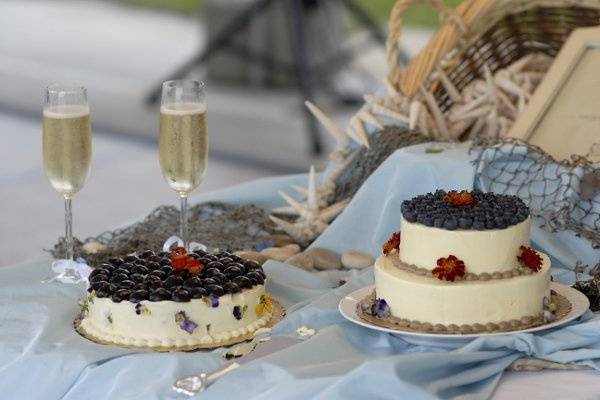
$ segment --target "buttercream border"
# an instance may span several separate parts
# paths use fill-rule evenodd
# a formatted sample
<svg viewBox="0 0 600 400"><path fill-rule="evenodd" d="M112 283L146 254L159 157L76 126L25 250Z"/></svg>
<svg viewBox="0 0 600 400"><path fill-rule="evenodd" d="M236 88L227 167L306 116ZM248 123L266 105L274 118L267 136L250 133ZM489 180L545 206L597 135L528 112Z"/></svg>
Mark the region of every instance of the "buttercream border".
<svg viewBox="0 0 600 400"><path fill-rule="evenodd" d="M513 320L490 324L477 324L449 325L425 323L418 321L411 321L393 316L381 317L377 317L369 314L363 309L369 309L375 299L375 291L372 292L356 304L356 313L359 318L365 321L375 325L399 331L422 333L445 334L457 334L455 335L478 333L488 333L509 332L519 330L526 329L545 324L543 314L536 316L529 316L523 317L519 320ZM570 312L572 307L570 301L565 297L557 293L551 295L552 302L555 302L557 307L554 322L562 319Z"/></svg>
<svg viewBox="0 0 600 400"><path fill-rule="evenodd" d="M101 339L85 331L81 324L81 319L78 315L73 322L73 326L76 332L81 336L89 340L98 344L107 345L130 349L143 350L150 350L160 352L170 352L181 351L188 352L206 349L213 349L221 347L226 347L246 341L252 340L256 331L241 335L227 340L215 341L210 343L181 346L144 346L126 345ZM263 326L258 329L270 328L283 319L286 314L284 307L276 300L272 298L273 309L270 320Z"/></svg>

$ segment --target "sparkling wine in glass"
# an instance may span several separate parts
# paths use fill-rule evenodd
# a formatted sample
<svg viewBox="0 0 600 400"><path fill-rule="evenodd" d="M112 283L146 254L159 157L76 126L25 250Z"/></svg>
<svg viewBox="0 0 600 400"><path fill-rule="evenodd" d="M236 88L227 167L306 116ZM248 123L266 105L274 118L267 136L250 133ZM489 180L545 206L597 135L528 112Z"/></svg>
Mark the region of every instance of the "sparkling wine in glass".
<svg viewBox="0 0 600 400"><path fill-rule="evenodd" d="M45 89L43 109L43 163L46 174L52 187L64 197L65 207L65 235L66 259L72 263L73 259L73 243L71 202L74 195L82 189L89 174L90 169L92 148L90 111L87 99L87 93L85 87L74 85L52 84ZM72 278L76 278L75 271L68 271Z"/></svg>
<svg viewBox="0 0 600 400"><path fill-rule="evenodd" d="M208 135L206 121L206 109L203 83L192 80L174 80L163 83L160 116L159 149L160 164L163 175L170 187L179 194L181 206L180 219L180 236L187 250L189 242L187 210L187 197L201 182L206 168L208 155Z"/></svg>

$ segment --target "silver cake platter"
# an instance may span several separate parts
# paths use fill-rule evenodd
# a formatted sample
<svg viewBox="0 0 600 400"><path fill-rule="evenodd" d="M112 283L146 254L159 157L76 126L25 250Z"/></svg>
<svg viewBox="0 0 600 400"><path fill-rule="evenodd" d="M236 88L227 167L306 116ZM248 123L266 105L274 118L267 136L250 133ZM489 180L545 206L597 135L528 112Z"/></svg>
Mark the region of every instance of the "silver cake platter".
<svg viewBox="0 0 600 400"><path fill-rule="evenodd" d="M340 312L345 318L354 323L361 326L378 331L389 333L409 339L413 342L420 339L424 339L430 341L449 340L453 341L460 340L469 340L480 337L508 335L523 333L531 333L545 330L561 326L570 322L578 318L588 310L589 306L589 301L585 295L575 289L565 285L552 282L550 288L568 300L571 304L571 308L569 312L561 318L551 322L525 329L500 332L488 332L461 334L462 333L437 333L399 330L377 325L369 322L361 318L357 313L357 304L372 293L374 289L374 284L352 292L341 300L338 307Z"/></svg>

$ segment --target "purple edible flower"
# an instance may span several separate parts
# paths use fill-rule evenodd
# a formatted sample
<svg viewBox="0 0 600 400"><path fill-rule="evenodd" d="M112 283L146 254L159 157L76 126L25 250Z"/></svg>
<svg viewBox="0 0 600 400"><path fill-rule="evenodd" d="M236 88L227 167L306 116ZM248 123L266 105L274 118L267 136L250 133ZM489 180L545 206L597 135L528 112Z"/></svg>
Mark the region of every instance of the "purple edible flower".
<svg viewBox="0 0 600 400"><path fill-rule="evenodd" d="M184 311L180 311L175 314L175 320L179 327L184 330L190 334L192 334L195 329L196 329L198 325L187 317L186 313Z"/></svg>
<svg viewBox="0 0 600 400"><path fill-rule="evenodd" d="M233 309L233 313L234 317L238 320L241 320L242 318L242 311L240 306L239 305L235 305Z"/></svg>
<svg viewBox="0 0 600 400"><path fill-rule="evenodd" d="M384 317L389 316L390 312L390 310L389 306L385 300L383 299L375 299L371 307L371 315L381 318Z"/></svg>
<svg viewBox="0 0 600 400"><path fill-rule="evenodd" d="M219 306L219 297L213 294L210 294L208 297L210 306L213 308L215 308Z"/></svg>
<svg viewBox="0 0 600 400"><path fill-rule="evenodd" d="M135 306L135 312L137 315L141 315L141 304L139 303L138 302Z"/></svg>

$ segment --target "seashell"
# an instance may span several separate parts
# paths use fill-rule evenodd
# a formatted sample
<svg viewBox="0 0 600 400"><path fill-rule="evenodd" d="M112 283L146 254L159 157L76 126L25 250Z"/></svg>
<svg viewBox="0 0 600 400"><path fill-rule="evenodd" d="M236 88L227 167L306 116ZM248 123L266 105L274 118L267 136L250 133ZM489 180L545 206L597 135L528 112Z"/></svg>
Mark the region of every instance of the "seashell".
<svg viewBox="0 0 600 400"><path fill-rule="evenodd" d="M298 243L302 245L307 245L319 234L312 230L307 224L301 223L292 223L273 216L268 216L279 228L285 232L290 236Z"/></svg>
<svg viewBox="0 0 600 400"><path fill-rule="evenodd" d="M318 218L325 222L329 222L342 212L349 203L351 199L346 199L332 205L320 211Z"/></svg>
<svg viewBox="0 0 600 400"><path fill-rule="evenodd" d="M324 248L315 247L304 252L309 255L313 260L315 269L320 270L324 270L341 269L341 259L340 255L333 251Z"/></svg>
<svg viewBox="0 0 600 400"><path fill-rule="evenodd" d="M420 91L431 113L436 124L437 128L441 135L445 138L449 138L449 132L445 122L445 119L434 98L432 94L424 89L423 86L420 86Z"/></svg>
<svg viewBox="0 0 600 400"><path fill-rule="evenodd" d="M352 129L348 131L349 136L357 143L368 148L370 148L368 133L366 131L360 119L355 114L350 120L350 125Z"/></svg>
<svg viewBox="0 0 600 400"><path fill-rule="evenodd" d="M437 74L448 95L453 102L458 103L463 103L463 98L460 92L456 87L450 80L446 74L439 68Z"/></svg>
<svg viewBox="0 0 600 400"><path fill-rule="evenodd" d="M283 247L291 244L295 244L295 243L291 237L287 235L283 234L273 234L264 237L260 240L266 241L268 240L272 241L275 247Z"/></svg>
<svg viewBox="0 0 600 400"><path fill-rule="evenodd" d="M371 104L371 111L376 114L381 115L400 122L404 124L408 125L410 121L408 117L398 112L378 104Z"/></svg>
<svg viewBox="0 0 600 400"><path fill-rule="evenodd" d="M283 262L288 259L299 251L299 246L297 251L295 248L281 247L272 247L262 250L260 253L270 259L277 261Z"/></svg>
<svg viewBox="0 0 600 400"><path fill-rule="evenodd" d="M358 114L358 117L363 121L379 129L383 129L384 127L367 108L363 108Z"/></svg>
<svg viewBox="0 0 600 400"><path fill-rule="evenodd" d="M344 267L351 269L360 269L368 267L374 264L375 260L370 254L363 252L355 250L348 250L342 254L341 258L341 262Z"/></svg>
<svg viewBox="0 0 600 400"><path fill-rule="evenodd" d="M307 194L307 205L310 212L314 213L319 207L318 202L318 198L316 186L315 170L312 164L309 171L308 183Z"/></svg>
<svg viewBox="0 0 600 400"><path fill-rule="evenodd" d="M234 253L234 254L246 260L254 261L262 265L263 264L268 260L268 257L258 252L254 251L238 251Z"/></svg>
<svg viewBox="0 0 600 400"><path fill-rule="evenodd" d="M287 264L295 266L308 271L314 271L314 261L312 257L308 254L304 253L299 253L292 256L284 261Z"/></svg>
<svg viewBox="0 0 600 400"><path fill-rule="evenodd" d="M314 104L307 100L304 104L320 123L325 127L327 132L331 134L337 141L341 147L346 147L350 144L349 140L344 131L334 120L329 117Z"/></svg>
<svg viewBox="0 0 600 400"><path fill-rule="evenodd" d="M413 130L417 125L418 120L420 111L421 109L421 104L420 102L415 100L411 102L410 106L409 119L409 129Z"/></svg>
<svg viewBox="0 0 600 400"><path fill-rule="evenodd" d="M90 254L95 254L106 250L107 246L99 242L91 241L93 242L88 242L83 245L82 248L85 253Z"/></svg>

